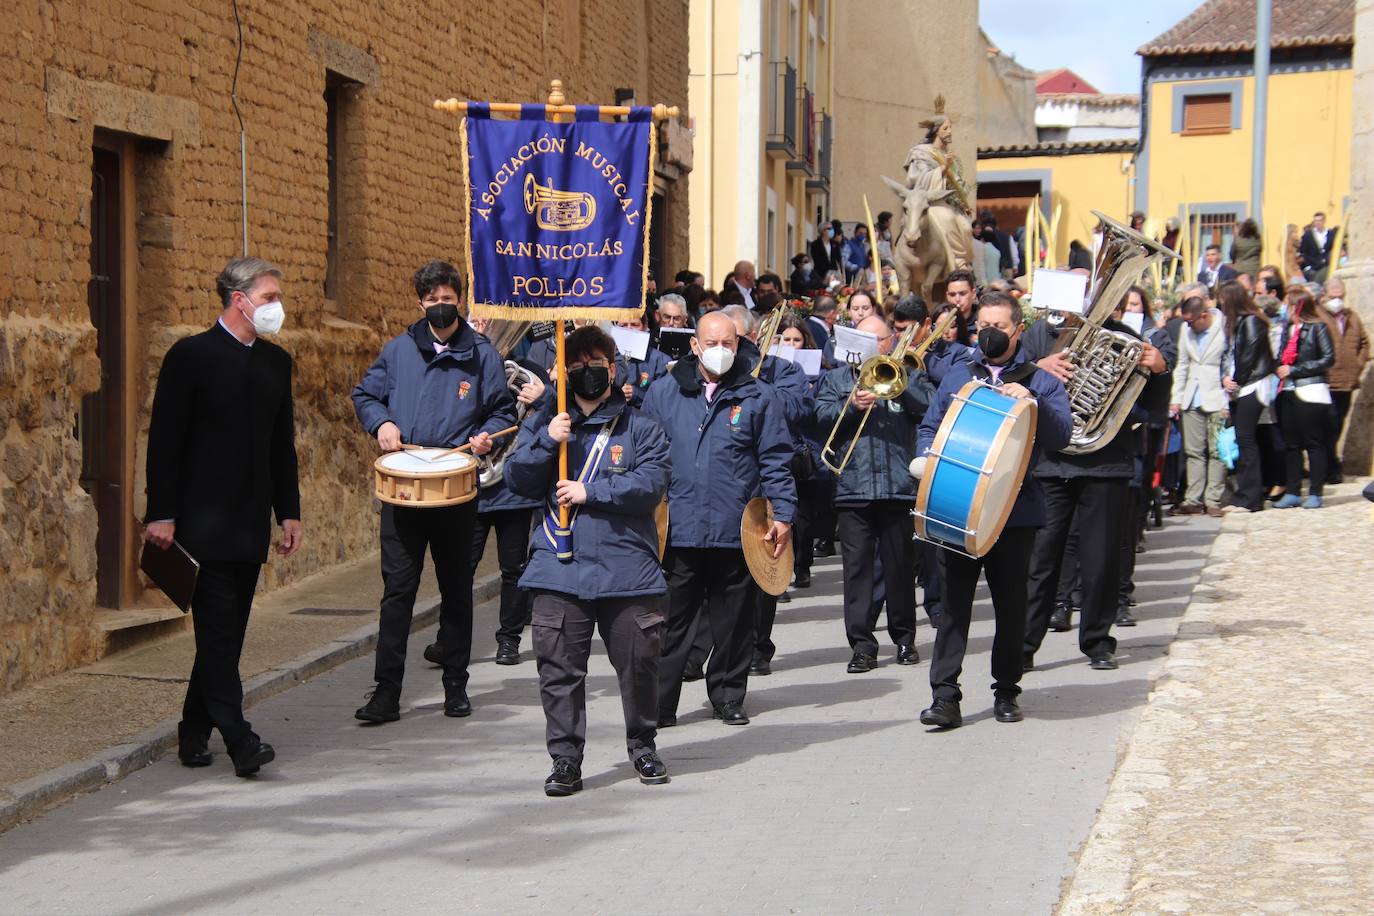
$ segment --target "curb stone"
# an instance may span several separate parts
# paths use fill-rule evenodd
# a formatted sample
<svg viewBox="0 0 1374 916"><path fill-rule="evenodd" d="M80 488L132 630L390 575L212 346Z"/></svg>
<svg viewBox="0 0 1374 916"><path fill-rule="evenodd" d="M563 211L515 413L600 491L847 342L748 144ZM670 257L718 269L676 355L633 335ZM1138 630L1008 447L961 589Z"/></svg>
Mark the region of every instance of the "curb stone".
<svg viewBox="0 0 1374 916"><path fill-rule="evenodd" d="M176 744L179 716L173 716L133 736L126 742L105 749L85 760L64 765L0 789L0 834L77 795L95 790L120 780L155 761ZM267 671L244 683L244 704L247 708L369 652L376 646L378 626L374 622ZM475 607L500 595L500 575L494 574L474 584L473 601ZM413 613L412 631L432 626L437 622L440 602L437 598Z"/></svg>

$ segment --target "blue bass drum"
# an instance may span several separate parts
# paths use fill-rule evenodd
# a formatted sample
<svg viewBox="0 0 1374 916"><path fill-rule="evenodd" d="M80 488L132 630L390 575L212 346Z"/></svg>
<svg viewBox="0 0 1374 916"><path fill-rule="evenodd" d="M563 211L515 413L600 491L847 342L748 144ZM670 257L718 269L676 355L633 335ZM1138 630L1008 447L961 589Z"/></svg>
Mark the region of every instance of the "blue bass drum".
<svg viewBox="0 0 1374 916"><path fill-rule="evenodd" d="M977 379L965 384L953 399L927 455L916 503L916 533L919 538L972 557L981 557L991 549L1003 530L1026 474L1034 442L1037 419L1036 401L1009 397Z"/></svg>

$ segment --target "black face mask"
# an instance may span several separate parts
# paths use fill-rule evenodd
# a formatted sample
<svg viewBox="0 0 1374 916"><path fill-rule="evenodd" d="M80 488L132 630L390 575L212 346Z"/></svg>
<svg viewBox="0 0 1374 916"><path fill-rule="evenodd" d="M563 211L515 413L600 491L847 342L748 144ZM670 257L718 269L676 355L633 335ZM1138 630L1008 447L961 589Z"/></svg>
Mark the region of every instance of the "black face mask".
<svg viewBox="0 0 1374 916"><path fill-rule="evenodd" d="M459 316L458 308L455 303L441 302L426 308L425 312L426 318L431 327L441 330L448 328L456 322Z"/></svg>
<svg viewBox="0 0 1374 916"><path fill-rule="evenodd" d="M1009 335L996 327L985 327L979 331L977 336L978 346L985 357L990 360L1000 359L1008 351L1011 341Z"/></svg>
<svg viewBox="0 0 1374 916"><path fill-rule="evenodd" d="M568 381L575 395L589 401L596 401L606 392L610 385L610 371L608 367L598 366L585 366L569 370Z"/></svg>

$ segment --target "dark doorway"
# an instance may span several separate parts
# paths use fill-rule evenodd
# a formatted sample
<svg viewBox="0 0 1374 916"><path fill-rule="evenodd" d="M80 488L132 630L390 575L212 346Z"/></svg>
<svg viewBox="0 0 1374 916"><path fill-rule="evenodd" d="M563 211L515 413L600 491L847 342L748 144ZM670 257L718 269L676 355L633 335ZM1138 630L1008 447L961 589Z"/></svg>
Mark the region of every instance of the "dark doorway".
<svg viewBox="0 0 1374 916"><path fill-rule="evenodd" d="M667 245L667 195L656 192L653 196L648 245L649 277L655 280L657 287L661 292L665 288L667 267L666 261Z"/></svg>
<svg viewBox="0 0 1374 916"><path fill-rule="evenodd" d="M1009 233L1014 233L1017 226L1025 226L1028 211L1036 195L1043 195L1043 190L1039 181L1004 181L980 183L977 190L977 207L979 212L990 210L996 219L998 228Z"/></svg>
<svg viewBox="0 0 1374 916"><path fill-rule="evenodd" d="M98 515L97 554L97 604L111 609L120 607L124 589L124 553L127 522L122 509L125 495L124 352L123 238L124 213L123 162L119 141L103 142L98 138L93 150L92 171L90 277L88 288L90 319L97 332L97 348L101 371L101 389L83 397L76 429L82 452L81 484L94 500Z"/></svg>

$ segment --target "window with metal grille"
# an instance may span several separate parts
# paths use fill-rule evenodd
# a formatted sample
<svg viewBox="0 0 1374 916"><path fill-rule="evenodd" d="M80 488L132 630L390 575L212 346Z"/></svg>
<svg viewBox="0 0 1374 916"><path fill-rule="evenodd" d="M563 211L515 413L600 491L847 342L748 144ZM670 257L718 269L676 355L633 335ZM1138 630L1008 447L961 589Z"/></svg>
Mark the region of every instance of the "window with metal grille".
<svg viewBox="0 0 1374 916"><path fill-rule="evenodd" d="M1222 94L1189 95L1183 99L1183 135L1199 135L1229 133L1231 129L1233 96L1227 92Z"/></svg>

